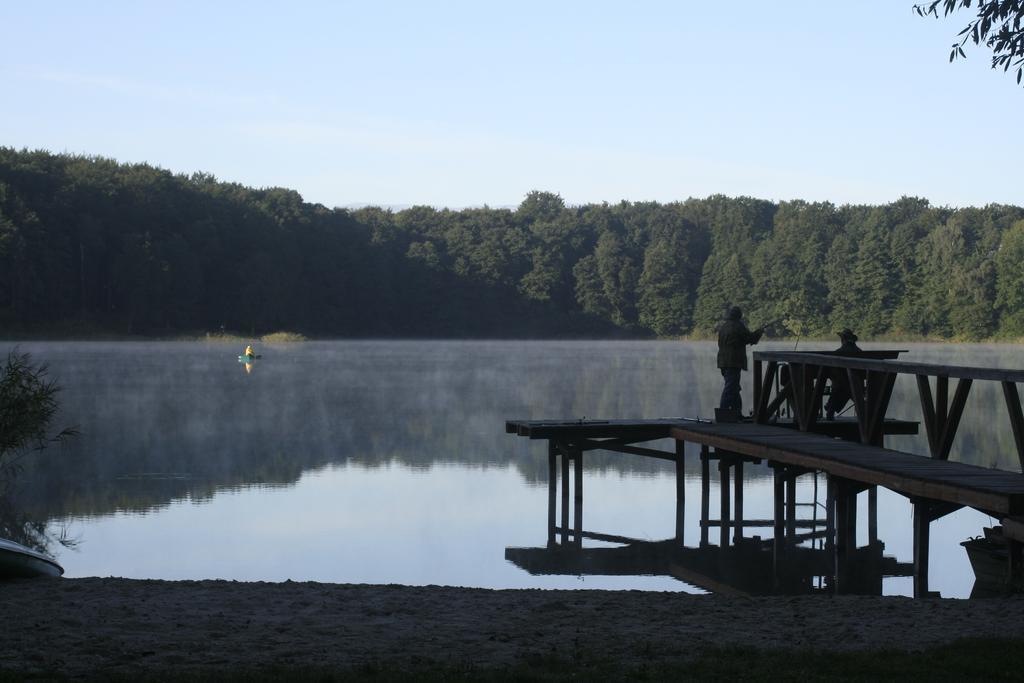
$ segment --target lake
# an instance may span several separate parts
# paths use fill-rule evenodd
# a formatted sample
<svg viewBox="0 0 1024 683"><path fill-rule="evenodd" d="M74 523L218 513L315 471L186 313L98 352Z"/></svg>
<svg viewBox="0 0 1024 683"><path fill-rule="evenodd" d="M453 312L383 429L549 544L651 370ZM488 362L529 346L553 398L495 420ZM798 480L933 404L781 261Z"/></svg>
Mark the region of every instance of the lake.
<svg viewBox="0 0 1024 683"><path fill-rule="evenodd" d="M258 346L262 356L249 371L236 359L243 346L195 342L28 342L0 344L4 352L16 347L49 366L49 374L62 388L56 428L75 424L81 433L71 441L28 458L16 492L17 513L41 529L68 576L433 584L497 588L622 588L700 591L670 576L531 575L505 558L506 547L543 547L547 539L547 444L504 434L505 419L711 417L721 387L713 343L537 341L342 341ZM586 529L651 541L672 538L675 530L675 475L672 463L604 451L588 455L584 484ZM950 459L1020 471L1001 391L995 382L975 382ZM996 520L966 508L932 524L931 587L946 597L967 597L974 576L960 543ZM1010 345L885 344L908 350L903 359L998 367L1024 368L1024 350ZM908 562L911 556L911 507L902 497L879 490L879 534L887 554ZM747 468L745 510L747 518L772 517L772 482L766 466ZM912 377L899 376L888 416L917 420L921 411ZM699 468L694 458L687 471L686 543L699 538ZM887 446L924 455L928 448L924 435L888 438ZM890 578L882 584L886 594L912 594L911 578ZM750 373L744 373L744 404L751 404ZM791 342L761 344L758 349L793 349ZM836 346L801 343L800 350ZM811 496L807 476L798 493Z"/></svg>

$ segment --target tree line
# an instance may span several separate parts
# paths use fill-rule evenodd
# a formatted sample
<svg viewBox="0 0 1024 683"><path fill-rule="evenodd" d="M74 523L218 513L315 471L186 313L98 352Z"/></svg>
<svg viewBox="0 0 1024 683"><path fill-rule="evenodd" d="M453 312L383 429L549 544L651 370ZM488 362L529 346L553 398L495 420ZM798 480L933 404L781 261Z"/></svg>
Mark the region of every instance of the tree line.
<svg viewBox="0 0 1024 683"><path fill-rule="evenodd" d="M453 210L418 206L396 212L376 207L349 210L305 202L297 192L280 188L257 189L220 181L205 173L177 174L145 164L121 164L109 159L0 148L0 325L9 330L86 329L116 333L156 335L222 330L251 334L287 329L322 336L469 337L711 335L728 304L742 305L752 325L766 325L771 335L827 336L846 326L863 335L904 335L963 340L1024 336L1024 208L1004 205L951 209L909 197L879 206L715 196L669 203L627 202L567 206L559 195L534 190L515 209L482 207Z"/></svg>

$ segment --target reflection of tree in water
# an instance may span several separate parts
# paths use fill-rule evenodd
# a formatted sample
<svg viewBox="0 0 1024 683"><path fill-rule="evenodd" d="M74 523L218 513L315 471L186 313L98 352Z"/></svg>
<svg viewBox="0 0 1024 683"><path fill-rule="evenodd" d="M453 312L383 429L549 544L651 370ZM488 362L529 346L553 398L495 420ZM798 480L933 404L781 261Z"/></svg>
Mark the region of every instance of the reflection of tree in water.
<svg viewBox="0 0 1024 683"><path fill-rule="evenodd" d="M722 380L714 364L714 343L626 342L314 342L288 347L264 349L264 362L252 376L239 372L233 348L198 344L74 344L46 352L63 387L66 420L81 426L80 437L28 464L21 497L24 508L40 518L154 509L179 499L207 500L220 490L256 486L291 486L306 472L335 464L373 468L397 464L426 470L438 463L474 467L513 467L531 484L547 482L546 446L504 434L507 419L708 416L717 402ZM1000 468L1017 468L1009 424L994 437L989 432L990 419L1006 419L997 384L975 383L952 457L988 466L974 457L993 457ZM913 346L906 359L981 365L1020 366L1021 353L1005 348L936 346ZM671 463L595 450L586 454L586 472L644 476L670 471ZM919 420L918 395L905 389L899 381L890 416ZM926 439L921 435L891 444L904 450L927 454ZM744 374L744 404L751 405L750 373ZM801 344L801 349L834 348L835 344ZM793 348L764 343L757 348Z"/></svg>
<svg viewBox="0 0 1024 683"><path fill-rule="evenodd" d="M30 516L24 511L19 509L13 504L11 496L0 496L0 538L10 540L48 555L53 555L57 546L72 548L76 545L76 540L68 535L67 528L63 526L56 527L48 522Z"/></svg>
<svg viewBox="0 0 1024 683"><path fill-rule="evenodd" d="M50 424L58 409L57 395L61 389L48 375L47 365L35 363L30 355L15 348L9 351L5 361L0 366L0 537L46 553L53 542L71 545L63 531L57 536L50 534L48 524L30 517L12 503L17 480L31 459L27 456L41 454L53 443L63 444L77 432L71 427L51 435Z"/></svg>

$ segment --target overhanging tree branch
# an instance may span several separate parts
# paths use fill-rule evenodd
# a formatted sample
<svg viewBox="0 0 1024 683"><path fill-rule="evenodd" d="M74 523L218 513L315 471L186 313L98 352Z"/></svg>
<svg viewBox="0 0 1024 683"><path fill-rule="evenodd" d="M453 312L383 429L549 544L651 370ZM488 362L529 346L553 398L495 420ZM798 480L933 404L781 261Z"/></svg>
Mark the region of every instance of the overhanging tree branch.
<svg viewBox="0 0 1024 683"><path fill-rule="evenodd" d="M1016 80L1019 85L1024 75L1024 30L1022 26L1024 18L1024 0L980 0L975 4L974 0L934 0L929 3L915 4L912 9L921 17L932 16L938 19L940 5L944 17L963 9L976 9L976 14L958 35L959 41L952 43L949 60L967 57L962 47L970 40L976 45L983 44L992 51L991 63L992 69L1001 69L1005 72L1016 67Z"/></svg>

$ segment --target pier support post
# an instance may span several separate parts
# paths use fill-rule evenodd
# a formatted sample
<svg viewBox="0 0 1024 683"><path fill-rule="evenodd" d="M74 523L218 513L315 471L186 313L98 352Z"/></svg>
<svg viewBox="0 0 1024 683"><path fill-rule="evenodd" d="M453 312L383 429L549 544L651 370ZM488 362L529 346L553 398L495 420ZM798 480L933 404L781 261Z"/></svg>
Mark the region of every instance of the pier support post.
<svg viewBox="0 0 1024 683"><path fill-rule="evenodd" d="M700 545L703 547L709 545L709 535L708 524L710 513L710 458L709 447L706 445L702 445L700 458L701 462L701 530Z"/></svg>
<svg viewBox="0 0 1024 683"><path fill-rule="evenodd" d="M773 549L773 578L776 589L781 585L783 554L785 550L785 479L784 470L778 466L773 466L774 518Z"/></svg>
<svg viewBox="0 0 1024 683"><path fill-rule="evenodd" d="M833 575L832 592L841 593L849 593L853 585L848 574L857 549L856 518L857 494L865 487L856 482L829 475L827 481L827 521L829 532L826 547L832 559Z"/></svg>
<svg viewBox="0 0 1024 683"><path fill-rule="evenodd" d="M1019 587L1024 576L1024 544L1013 539L1007 538L1008 550L1007 584L1011 587Z"/></svg>
<svg viewBox="0 0 1024 683"><path fill-rule="evenodd" d="M796 534L796 479L798 475L788 470L785 470L786 518L786 526L785 531L788 542L792 543Z"/></svg>
<svg viewBox="0 0 1024 683"><path fill-rule="evenodd" d="M557 449L553 440L548 440L548 543L549 547L553 546L556 541L556 509L558 472L557 467Z"/></svg>
<svg viewBox="0 0 1024 683"><path fill-rule="evenodd" d="M676 456L675 471L676 477L676 505L675 538L679 545L683 545L685 541L684 536L685 508L685 442L681 440L676 440L675 444Z"/></svg>
<svg viewBox="0 0 1024 683"><path fill-rule="evenodd" d="M730 463L731 457L726 455L718 451L719 460L718 467L720 475L720 537L719 544L722 549L729 545L730 515Z"/></svg>
<svg viewBox="0 0 1024 683"><path fill-rule="evenodd" d="M836 494L837 482L834 476L826 475L826 528L825 549L828 558L831 558L832 568L831 576L826 578L827 585L831 588L834 594L838 589L838 555L836 551Z"/></svg>
<svg viewBox="0 0 1024 683"><path fill-rule="evenodd" d="M877 518L878 491L876 485L868 488L868 542L872 547L878 543Z"/></svg>
<svg viewBox="0 0 1024 683"><path fill-rule="evenodd" d="M914 516L913 529L914 598L926 597L930 595L928 578L929 564L929 549L930 523L954 511L960 509L961 505L941 502L925 499L918 499L912 498Z"/></svg>
<svg viewBox="0 0 1024 683"><path fill-rule="evenodd" d="M574 539L575 545L582 546L583 522L583 453L581 449L575 449L574 456L574 473L575 477L574 484Z"/></svg>
<svg viewBox="0 0 1024 683"><path fill-rule="evenodd" d="M734 544L740 543L743 537L743 520L744 516L743 507L743 468L744 464L742 459L738 459L735 464L734 469Z"/></svg>
<svg viewBox="0 0 1024 683"><path fill-rule="evenodd" d="M852 482L846 481L843 487L842 505L844 510L844 519L842 533L844 549L847 560L852 558L857 548L857 497L859 492Z"/></svg>
<svg viewBox="0 0 1024 683"><path fill-rule="evenodd" d="M561 452L561 543L564 544L568 542L569 534L569 511L570 479L570 458L568 448L563 446L560 450Z"/></svg>
<svg viewBox="0 0 1024 683"><path fill-rule="evenodd" d="M926 597L929 591L928 579L929 563L929 548L930 524L931 520L928 513L928 503L924 501L914 502L913 537L913 586L915 598Z"/></svg>

